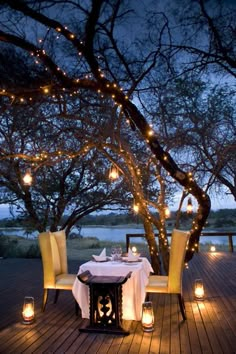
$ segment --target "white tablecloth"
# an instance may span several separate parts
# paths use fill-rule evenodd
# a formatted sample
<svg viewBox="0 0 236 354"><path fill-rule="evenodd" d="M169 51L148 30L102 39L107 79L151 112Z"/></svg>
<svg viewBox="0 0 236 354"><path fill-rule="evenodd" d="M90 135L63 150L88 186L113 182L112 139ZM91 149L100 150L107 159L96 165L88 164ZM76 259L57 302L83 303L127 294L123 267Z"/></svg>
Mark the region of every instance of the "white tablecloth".
<svg viewBox="0 0 236 354"><path fill-rule="evenodd" d="M141 262L137 262L133 264L127 264L124 262L100 262L90 261L81 265L78 274L80 274L87 270L93 275L99 276L103 275L118 276L124 276L131 271L132 273L131 278L122 286L123 294L123 303L122 307L123 313L123 319L130 320L141 320L141 316L142 304L145 299L145 287L148 282L148 276L153 270L149 261L144 257ZM72 292L81 309L83 319L84 318L89 318L89 287L81 282L76 277L72 290Z"/></svg>

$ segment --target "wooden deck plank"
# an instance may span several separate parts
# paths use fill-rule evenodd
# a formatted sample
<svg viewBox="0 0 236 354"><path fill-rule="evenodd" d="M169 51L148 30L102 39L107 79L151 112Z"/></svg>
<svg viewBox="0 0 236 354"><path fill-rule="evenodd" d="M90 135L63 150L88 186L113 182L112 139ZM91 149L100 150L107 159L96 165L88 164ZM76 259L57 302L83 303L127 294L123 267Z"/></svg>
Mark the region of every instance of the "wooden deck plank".
<svg viewBox="0 0 236 354"><path fill-rule="evenodd" d="M56 333L57 337L59 335L59 331L61 327L60 322L61 324L63 320L63 324L71 317L71 313L66 314L65 309L66 308L62 308L62 312L58 313L58 311L56 312L54 317L50 318L47 322L42 320L40 328L36 327L37 331L31 331L27 336L24 341L21 341L21 346L17 345L12 346L12 353L16 352L20 352L31 353L37 352L38 348L42 353L42 349L44 342L46 348L48 347L50 340Z"/></svg>
<svg viewBox="0 0 236 354"><path fill-rule="evenodd" d="M169 295L165 295L161 294L160 296L164 297L165 300L164 305L163 321L162 325L162 329L160 347L160 353L166 354L170 353L170 302L171 296L168 294Z"/></svg>
<svg viewBox="0 0 236 354"><path fill-rule="evenodd" d="M130 344L129 353L137 353L139 350L142 339L143 333L140 322L136 322L136 325L134 333L132 333L132 340Z"/></svg>
<svg viewBox="0 0 236 354"><path fill-rule="evenodd" d="M55 347L55 343L53 347L53 353L59 353L57 354L65 353L69 353L69 349L71 345L75 342L76 338L78 338L79 334L79 331L77 325L76 328L71 328L68 332L68 336L67 336L62 344Z"/></svg>
<svg viewBox="0 0 236 354"><path fill-rule="evenodd" d="M160 344L160 340L161 336L162 328L164 313L164 300L165 300L164 296L161 296L157 294L152 294L152 298L154 305L154 322L155 320L154 330L150 347L150 353L157 353L159 352Z"/></svg>
<svg viewBox="0 0 236 354"><path fill-rule="evenodd" d="M171 337L170 346L170 353L173 354L177 354L179 350L180 346L179 327L181 320L179 316L179 306L177 303L177 296L174 294L172 294L171 297L171 303L170 322L171 325L170 330L170 339Z"/></svg>
<svg viewBox="0 0 236 354"><path fill-rule="evenodd" d="M236 327L235 314L235 289L232 293L232 287L230 283L226 282L225 274L233 274L233 281L236 277L236 268L234 263L232 268L225 269L227 262L224 262L225 256L223 253L218 255L211 255L208 260L210 264L211 269L214 269L214 265L213 262L217 260L218 267L214 272L214 279L213 283L210 274L206 274L207 286L209 290L213 289L212 294L210 290L207 299L215 299L214 303L215 313L218 315L219 321L216 322L221 326L222 330L221 335L222 337L222 332L225 332L225 335L234 351L236 347L235 336ZM227 331L224 330L227 329Z"/></svg>
<svg viewBox="0 0 236 354"><path fill-rule="evenodd" d="M136 328L136 327L138 323L137 321L124 321L124 329L125 329L130 332L130 335L128 336L117 336L113 337L112 343L110 349L106 352L109 354L119 353L121 354L128 353L131 345Z"/></svg>
<svg viewBox="0 0 236 354"><path fill-rule="evenodd" d="M74 302L72 294L65 292L60 295L57 305L53 304L53 291L49 297L49 301L45 312L41 313L42 287L42 269L40 260L12 259L6 259L0 260L0 293L2 305L0 311L0 354L37 353L85 353L92 354L99 353L103 354L146 353L160 353L203 354L207 353L220 354L236 353L236 253L203 253L199 252L189 264L189 269L184 271L183 286L187 317L187 321L183 322L176 296L152 294L151 299L154 307L155 321L154 331L150 333L144 333L141 326L141 322L131 321L123 321L130 330L130 336L84 333L79 332L79 328L87 326L88 320L75 316ZM21 323L21 315L23 300L26 295L35 296L36 320L32 325L26 326ZM194 280L199 277L203 279L207 296L204 301L200 302L195 301L193 293ZM71 272L76 272L78 268L78 262L70 262Z"/></svg>
<svg viewBox="0 0 236 354"><path fill-rule="evenodd" d="M204 269L204 281L205 285L206 293L206 297L205 301L199 303L199 312L202 317L203 322L207 328L208 335L210 339L214 354L215 352L224 353L225 351L233 352L231 347L231 351L229 351L230 346L227 341L225 335L222 341L222 332L224 332L224 327L230 327L230 324L225 325L227 326L222 325L222 320L216 321L216 311L209 313L210 305L210 300L212 304L218 293L217 299L221 300L221 296L218 295L222 291L218 288L222 288L222 281L224 281L224 277L219 276L219 273L223 274L222 267L220 272L219 269L215 269L214 265L215 257L211 254L209 254L209 257L202 260L203 265L201 269ZM193 284L195 279L202 276L201 272L200 274L199 269L193 269L196 273L195 278L192 277L189 283ZM225 313L228 306L220 301L218 301L218 313L221 308ZM227 297L222 294L222 298L224 298L224 303ZM208 318L207 315L213 318L212 319ZM212 329L215 332L211 333ZM214 336L215 341L212 340ZM223 342L223 345L219 344ZM217 256L220 257L220 255Z"/></svg>
<svg viewBox="0 0 236 354"><path fill-rule="evenodd" d="M111 348L114 337L113 335L109 334L107 335L105 335L104 340L98 351L96 353L100 354L104 354L108 352Z"/></svg>

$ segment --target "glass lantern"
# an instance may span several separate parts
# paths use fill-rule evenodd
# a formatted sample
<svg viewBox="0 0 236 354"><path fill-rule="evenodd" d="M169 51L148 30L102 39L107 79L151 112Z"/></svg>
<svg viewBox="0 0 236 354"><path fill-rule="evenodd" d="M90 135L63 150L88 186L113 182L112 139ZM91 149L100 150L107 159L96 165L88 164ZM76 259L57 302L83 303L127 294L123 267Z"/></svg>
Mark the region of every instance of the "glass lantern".
<svg viewBox="0 0 236 354"><path fill-rule="evenodd" d="M204 298L204 287L202 279L196 279L195 282L194 291L195 299L198 300L203 300Z"/></svg>
<svg viewBox="0 0 236 354"><path fill-rule="evenodd" d="M33 178L31 173L31 169L29 167L26 171L25 175L23 177L23 181L24 185L29 186L31 186Z"/></svg>
<svg viewBox="0 0 236 354"><path fill-rule="evenodd" d="M142 320L142 325L143 331L148 332L150 332L154 330L154 318L153 307L152 302L148 301L150 302L144 302L142 305L142 317L141 322Z"/></svg>
<svg viewBox="0 0 236 354"><path fill-rule="evenodd" d="M23 320L23 324L29 324L33 323L35 318L34 305L34 298L32 297L27 296L24 298L24 302L22 314Z"/></svg>
<svg viewBox="0 0 236 354"><path fill-rule="evenodd" d="M116 166L115 167L114 165L110 167L109 174L109 179L112 180L117 180L119 177L119 172Z"/></svg>

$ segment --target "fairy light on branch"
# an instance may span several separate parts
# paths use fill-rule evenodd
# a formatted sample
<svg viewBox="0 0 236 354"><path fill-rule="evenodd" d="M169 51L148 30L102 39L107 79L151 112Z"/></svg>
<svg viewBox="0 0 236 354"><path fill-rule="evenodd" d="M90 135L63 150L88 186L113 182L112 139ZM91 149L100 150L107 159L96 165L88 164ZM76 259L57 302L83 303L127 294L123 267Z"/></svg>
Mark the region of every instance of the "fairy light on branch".
<svg viewBox="0 0 236 354"><path fill-rule="evenodd" d="M154 132L151 128L148 132L148 136L150 137L154 135Z"/></svg>
<svg viewBox="0 0 236 354"><path fill-rule="evenodd" d="M139 211L139 203L134 202L133 205L133 211L136 213L140 212Z"/></svg>
<svg viewBox="0 0 236 354"><path fill-rule="evenodd" d="M166 218L170 218L171 213L169 208L167 204L164 208L165 219Z"/></svg>

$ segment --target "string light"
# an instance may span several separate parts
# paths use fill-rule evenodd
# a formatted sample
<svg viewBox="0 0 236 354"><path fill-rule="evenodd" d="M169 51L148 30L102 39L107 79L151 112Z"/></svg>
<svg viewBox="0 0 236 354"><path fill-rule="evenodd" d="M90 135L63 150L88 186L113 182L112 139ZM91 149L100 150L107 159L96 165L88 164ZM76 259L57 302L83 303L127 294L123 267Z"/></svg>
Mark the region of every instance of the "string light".
<svg viewBox="0 0 236 354"><path fill-rule="evenodd" d="M113 165L113 169L109 174L109 178L113 180L117 179L119 176L118 170L114 171L114 167ZM115 91L117 94L118 90L122 92L122 88L119 88L116 83L112 83L114 84L107 84L106 87L108 88L113 87L113 92ZM41 56L46 54L44 50L37 51L37 56L39 60L37 60L37 64L41 63L40 62L40 57ZM187 212L188 214L192 214L192 203L188 202L187 208ZM67 35L66 33L68 39L74 39L75 35L74 34L67 31ZM164 210L166 218L170 216L170 212L167 206ZM63 30L67 30L67 27L57 27L55 31L60 32ZM133 208L135 212L139 212L139 206L138 204L134 204ZM49 87L44 87L43 89L43 93L47 94L50 92ZM151 129L147 132L148 136L151 136L155 133ZM192 174L191 172L188 173L189 181L193 181ZM163 158L164 160L168 160L168 155L163 154ZM21 103L25 102L25 98L21 97L19 99ZM116 96L114 93L111 93L111 97L115 100ZM99 69L100 74L100 77L104 77L104 73L101 73L101 69ZM126 95L124 97L127 101L129 97ZM39 39L39 43L43 43L42 39ZM77 79L75 83L79 83L80 79ZM57 70L61 72L61 70L58 66ZM98 93L101 94L101 90L99 88ZM12 94L11 99L16 98ZM32 52L31 55L35 56L36 54ZM83 41L80 41L80 44L83 45ZM202 197L205 198L205 194L202 194ZM66 74L65 72L61 73L65 76ZM79 52L79 55L82 55L82 52ZM28 99L32 100L32 96ZM86 75L86 78L90 77ZM47 159L47 156L43 157ZM31 183L32 181L32 175L31 177ZM191 201L191 198L188 199ZM154 144L153 142L153 146L155 146ZM149 140L146 141L149 142ZM197 227L194 228L197 229ZM128 121L130 124L129 120Z"/></svg>
<svg viewBox="0 0 236 354"><path fill-rule="evenodd" d="M168 206L165 206L164 209L165 217L168 218L169 218L171 214L170 210Z"/></svg>
<svg viewBox="0 0 236 354"><path fill-rule="evenodd" d="M44 89L43 87L43 91L45 94L49 93L49 89L50 88L46 87Z"/></svg>
<svg viewBox="0 0 236 354"><path fill-rule="evenodd" d="M134 212L137 213L139 212L139 205L134 202L133 207Z"/></svg>

